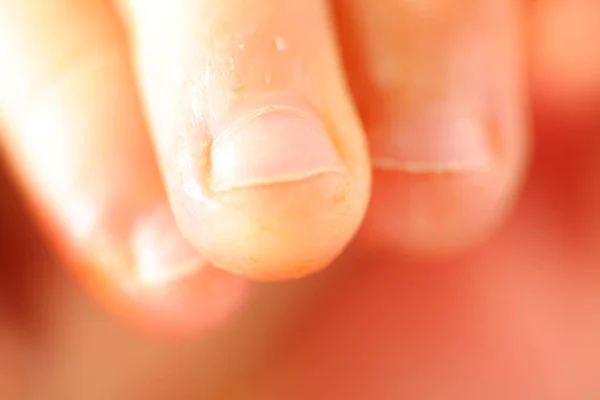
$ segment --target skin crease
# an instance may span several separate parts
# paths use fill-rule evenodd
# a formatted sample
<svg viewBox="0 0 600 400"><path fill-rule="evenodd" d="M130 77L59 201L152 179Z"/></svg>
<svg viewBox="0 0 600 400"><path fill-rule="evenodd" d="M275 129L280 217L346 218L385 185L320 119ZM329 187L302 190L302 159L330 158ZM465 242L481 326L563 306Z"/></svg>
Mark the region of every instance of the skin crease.
<svg viewBox="0 0 600 400"><path fill-rule="evenodd" d="M454 260L423 265L392 254L373 254L357 245L325 273L297 282L262 286L243 312L223 327L197 338L177 341L159 339L131 330L100 310L65 273L38 233L8 172L0 180L0 367L0 398L7 399L206 399L365 399L596 399L600 394L600 345L597 339L600 329L600 280L598 240L600 236L600 169L597 104L600 87L586 86L584 93L569 93L573 102L562 105L561 76L542 69L552 61L552 52L539 53L536 19L532 19L530 37L531 94L534 107L534 155L515 209L500 230L477 250Z"/></svg>

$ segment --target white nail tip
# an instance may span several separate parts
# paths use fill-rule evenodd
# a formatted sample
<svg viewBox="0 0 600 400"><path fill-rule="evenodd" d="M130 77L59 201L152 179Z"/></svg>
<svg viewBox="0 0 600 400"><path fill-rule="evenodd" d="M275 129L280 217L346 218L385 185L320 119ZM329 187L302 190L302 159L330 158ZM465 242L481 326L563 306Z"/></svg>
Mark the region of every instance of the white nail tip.
<svg viewBox="0 0 600 400"><path fill-rule="evenodd" d="M383 170L405 172L415 174L453 174L462 173L485 172L491 169L491 164L487 161L460 162L462 161L439 163L431 163L400 161L389 158L376 158L372 160L372 168Z"/></svg>
<svg viewBox="0 0 600 400"><path fill-rule="evenodd" d="M248 179L236 183L213 181L210 185L212 191L217 192L222 192L236 189L240 189L264 186L270 186L280 184L291 183L309 179L321 175L329 173L342 173L346 171L346 168L341 164L339 165L333 165L329 167L317 168L310 171L282 175L275 178L260 178Z"/></svg>

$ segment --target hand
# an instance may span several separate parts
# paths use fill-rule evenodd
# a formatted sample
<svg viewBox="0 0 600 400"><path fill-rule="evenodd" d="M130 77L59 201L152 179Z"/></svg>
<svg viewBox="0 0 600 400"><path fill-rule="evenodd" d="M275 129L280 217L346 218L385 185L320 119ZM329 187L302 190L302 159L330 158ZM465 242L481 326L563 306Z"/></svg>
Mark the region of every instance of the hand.
<svg viewBox="0 0 600 400"><path fill-rule="evenodd" d="M118 326L79 297L68 278L54 278L55 269L41 265L47 258L23 215L3 206L3 273L7 275L5 361L10 383L6 398L20 398L20 389L61 398L198 398L469 398L569 397L595 399L597 273L598 201L594 100L598 87L594 54L551 40L550 33L560 25L566 42L578 44L562 21L594 29L600 9L593 3L538 2L525 12L508 3L456 3L335 2L331 14L322 2L119 1L113 8L103 1L0 1L0 53L0 105L7 127L1 135L10 168L59 261L74 272L104 305L145 329L173 333L204 333L197 343L159 343ZM531 89L538 125L532 138L527 127L527 89ZM297 282L259 285L252 280L284 280L308 275L328 266L325 272ZM521 62L522 48L529 48L530 88ZM532 17L525 28L519 25L522 14Z"/></svg>

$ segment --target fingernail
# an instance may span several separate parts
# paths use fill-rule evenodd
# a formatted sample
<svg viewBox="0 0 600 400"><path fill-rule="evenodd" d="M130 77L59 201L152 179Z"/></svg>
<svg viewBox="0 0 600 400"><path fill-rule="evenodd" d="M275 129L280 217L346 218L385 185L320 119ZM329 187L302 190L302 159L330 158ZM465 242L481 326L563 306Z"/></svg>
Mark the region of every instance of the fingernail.
<svg viewBox="0 0 600 400"><path fill-rule="evenodd" d="M455 172L484 169L491 164L491 153L489 145L489 132L486 132L487 126L485 119L475 111L466 106L455 106L446 102L424 105L410 114L404 113L401 118L395 116L380 125L372 144L373 164L379 168L404 170L410 172Z"/></svg>
<svg viewBox="0 0 600 400"><path fill-rule="evenodd" d="M401 51L387 57L384 53L379 64L374 64L376 95L371 104L367 124L370 130L372 162L378 168L404 170L410 172L456 172L489 169L494 160L492 123L499 113L497 109L500 82L496 75L503 66L494 61L496 57L486 33L461 27L465 22L456 22L457 14L451 9L441 11L433 30L421 30L421 16L417 14L415 22L408 22L407 31L414 34L415 43L423 43L423 48L401 47Z"/></svg>
<svg viewBox="0 0 600 400"><path fill-rule="evenodd" d="M282 183L306 179L322 173L343 171L343 165L336 149L323 123L312 112L289 105L269 105L254 109L241 115L217 134L212 146L211 159L212 163L211 190L216 191L225 191L230 189Z"/></svg>
<svg viewBox="0 0 600 400"><path fill-rule="evenodd" d="M135 261L135 274L140 283L146 285L160 285L185 278L195 273L206 265L206 261L202 258L198 252L182 235L171 211L169 206L164 206L159 209L139 223L132 235L132 248Z"/></svg>

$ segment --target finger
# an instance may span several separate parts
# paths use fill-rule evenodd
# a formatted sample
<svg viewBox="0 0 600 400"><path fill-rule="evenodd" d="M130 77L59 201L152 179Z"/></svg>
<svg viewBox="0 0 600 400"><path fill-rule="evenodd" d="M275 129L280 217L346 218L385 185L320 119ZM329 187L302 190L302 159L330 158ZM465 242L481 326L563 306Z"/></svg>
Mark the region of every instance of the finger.
<svg viewBox="0 0 600 400"><path fill-rule="evenodd" d="M456 251L481 239L495 227L515 195L515 188L521 174L526 151L523 88L517 41L517 11L514 2L473 0L453 1L439 0L424 2L396 1L336 0L335 9L350 83L365 125L375 168L371 206L366 219L362 237L393 249L432 254Z"/></svg>
<svg viewBox="0 0 600 400"><path fill-rule="evenodd" d="M600 95L600 51L596 43L600 33L600 4L594 1L580 0L575 1L553 0L527 1L527 33L528 77L536 126L537 136L537 153L555 150L566 155L570 146L581 146L586 149L590 148L588 141L596 136L597 128L596 118Z"/></svg>
<svg viewBox="0 0 600 400"><path fill-rule="evenodd" d="M0 65L0 109L10 128L8 133L2 135L6 151L47 226L60 240L59 246L80 268L76 271L119 313L130 312L137 322L165 328L196 328L210 325L230 312L240 297L243 284L237 279L211 269L193 248L181 237L168 206L136 94L123 33L113 9L103 0L74 1L42 0L16 2L0 0L0 51L3 61Z"/></svg>
<svg viewBox="0 0 600 400"><path fill-rule="evenodd" d="M600 89L600 48L597 44L600 33L600 4L593 0L578 0L574 1L558 0L543 0L530 3L528 9L528 38L532 86L536 101L556 104L555 110L569 105L578 106L578 102L593 97L596 102Z"/></svg>
<svg viewBox="0 0 600 400"><path fill-rule="evenodd" d="M123 2L124 13L130 22L144 97L153 127L154 141L177 220L189 239L217 266L253 278L269 280L299 277L324 267L340 252L359 226L367 202L369 175L364 139L345 87L323 1L315 0L300 2L294 0L160 1L127 0Z"/></svg>

